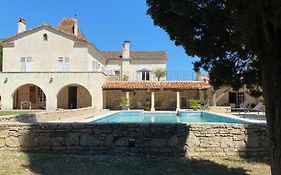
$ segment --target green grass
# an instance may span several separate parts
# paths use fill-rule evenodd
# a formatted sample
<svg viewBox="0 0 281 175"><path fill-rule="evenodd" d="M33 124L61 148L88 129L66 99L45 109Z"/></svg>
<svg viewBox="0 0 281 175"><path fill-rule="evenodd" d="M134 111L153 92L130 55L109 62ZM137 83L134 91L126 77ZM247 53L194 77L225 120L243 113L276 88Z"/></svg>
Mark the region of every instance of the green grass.
<svg viewBox="0 0 281 175"><path fill-rule="evenodd" d="M257 162L249 162L245 160L237 158L230 159L209 157L199 158L188 160L181 158L154 157L124 156L116 155L112 156L106 155L84 155L35 153L12 151L6 151L0 150L0 175L21 174L58 174L63 175L82 174L105 175L153 175L206 175L204 174L213 175L240 175L245 174L258 175L260 174L265 175L270 174L270 169L269 164Z"/></svg>
<svg viewBox="0 0 281 175"><path fill-rule="evenodd" d="M23 114L30 113L27 111L0 111L0 116L10 115Z"/></svg>

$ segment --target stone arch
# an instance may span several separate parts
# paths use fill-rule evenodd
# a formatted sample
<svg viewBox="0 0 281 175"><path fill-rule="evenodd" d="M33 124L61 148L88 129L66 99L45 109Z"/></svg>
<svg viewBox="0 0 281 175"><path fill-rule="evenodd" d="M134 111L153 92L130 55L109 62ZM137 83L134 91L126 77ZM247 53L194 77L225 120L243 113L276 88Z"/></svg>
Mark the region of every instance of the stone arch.
<svg viewBox="0 0 281 175"><path fill-rule="evenodd" d="M31 83L27 83L19 86L15 89L11 95L12 101L12 109L35 109L46 110L46 104L47 98L44 90L39 86L35 84Z"/></svg>
<svg viewBox="0 0 281 175"><path fill-rule="evenodd" d="M80 108L91 107L92 105L92 96L90 92L86 87L82 85L77 83L72 83L74 84L69 84L62 87L58 92L56 98L57 96L57 108L60 109L75 109Z"/></svg>

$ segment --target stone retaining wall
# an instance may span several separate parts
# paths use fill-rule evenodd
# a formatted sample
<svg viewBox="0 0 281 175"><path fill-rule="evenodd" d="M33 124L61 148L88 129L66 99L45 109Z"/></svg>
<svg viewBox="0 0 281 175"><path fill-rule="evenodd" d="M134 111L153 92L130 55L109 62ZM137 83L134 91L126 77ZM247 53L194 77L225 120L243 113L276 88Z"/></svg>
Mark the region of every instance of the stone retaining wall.
<svg viewBox="0 0 281 175"><path fill-rule="evenodd" d="M30 123L39 122L56 121L63 120L71 117L80 116L80 118L83 118L83 116L88 117L92 116L95 113L93 112L99 111L94 107L85 107L87 108L72 109L62 110L58 110L53 112L47 111L42 112L38 112L23 114L10 115L6 116L1 116L0 119L0 123L3 122L17 122Z"/></svg>
<svg viewBox="0 0 281 175"><path fill-rule="evenodd" d="M47 151L67 151L71 152L78 151L90 151L94 153L129 152L149 154L168 154L192 156L203 155L246 155L244 154L263 156L267 154L267 141L266 126L254 124L247 125L233 124L193 124L189 125L181 124L83 124L79 123L67 124L0 124L0 149L15 149Z"/></svg>

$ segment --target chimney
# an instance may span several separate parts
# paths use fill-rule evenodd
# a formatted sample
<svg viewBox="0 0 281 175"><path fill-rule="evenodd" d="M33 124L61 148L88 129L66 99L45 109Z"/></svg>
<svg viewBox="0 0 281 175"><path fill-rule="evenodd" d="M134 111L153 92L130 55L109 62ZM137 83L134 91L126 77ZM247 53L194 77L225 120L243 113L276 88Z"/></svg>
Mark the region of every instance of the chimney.
<svg viewBox="0 0 281 175"><path fill-rule="evenodd" d="M73 34L76 36L78 36L78 20L75 14L74 21L74 27Z"/></svg>
<svg viewBox="0 0 281 175"><path fill-rule="evenodd" d="M18 33L20 33L26 31L26 23L25 19L21 18L19 18L18 23Z"/></svg>
<svg viewBox="0 0 281 175"><path fill-rule="evenodd" d="M122 58L128 59L129 57L130 59L130 41L124 41L122 51Z"/></svg>

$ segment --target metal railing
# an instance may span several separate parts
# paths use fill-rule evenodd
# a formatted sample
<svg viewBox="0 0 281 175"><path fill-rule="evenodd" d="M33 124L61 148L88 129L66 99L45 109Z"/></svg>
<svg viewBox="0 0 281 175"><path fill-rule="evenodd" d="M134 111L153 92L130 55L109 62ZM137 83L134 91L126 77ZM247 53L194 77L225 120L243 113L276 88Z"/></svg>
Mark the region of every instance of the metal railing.
<svg viewBox="0 0 281 175"><path fill-rule="evenodd" d="M121 72L121 74L119 75L108 74L107 80L110 81L151 81L158 81L158 79L154 72L150 72L150 73L147 78L140 73L138 72ZM165 81L163 80L170 81L192 81L196 80L196 75L194 72L186 71L167 71L165 75L160 78L160 81Z"/></svg>

